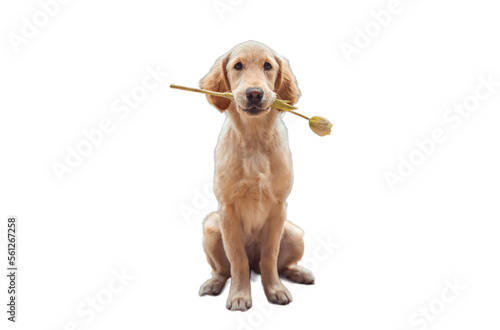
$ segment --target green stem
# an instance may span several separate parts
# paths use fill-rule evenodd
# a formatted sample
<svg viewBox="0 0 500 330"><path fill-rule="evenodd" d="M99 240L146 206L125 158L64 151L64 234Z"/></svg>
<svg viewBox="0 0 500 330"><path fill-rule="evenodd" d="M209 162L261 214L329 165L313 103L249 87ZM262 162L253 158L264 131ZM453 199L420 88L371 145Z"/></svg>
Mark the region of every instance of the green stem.
<svg viewBox="0 0 500 330"><path fill-rule="evenodd" d="M201 89L193 88L172 84L171 83L170 87L176 89L194 92L216 96L223 97L227 99L234 100L234 97L230 92L222 93ZM279 106L278 110L282 111L286 111L301 117L305 119L310 120L311 119L303 115L292 110L293 109L298 109L280 100L276 100L271 106L275 107Z"/></svg>
<svg viewBox="0 0 500 330"><path fill-rule="evenodd" d="M287 110L287 111L303 118L307 119L308 121L311 119L303 115L292 110Z"/></svg>
<svg viewBox="0 0 500 330"><path fill-rule="evenodd" d="M230 93L222 93L206 90L194 88L186 87L173 84L171 84L170 87L173 88L188 91L196 92L204 94L208 94L210 95L222 97L232 100L234 100L234 98L232 94Z"/></svg>

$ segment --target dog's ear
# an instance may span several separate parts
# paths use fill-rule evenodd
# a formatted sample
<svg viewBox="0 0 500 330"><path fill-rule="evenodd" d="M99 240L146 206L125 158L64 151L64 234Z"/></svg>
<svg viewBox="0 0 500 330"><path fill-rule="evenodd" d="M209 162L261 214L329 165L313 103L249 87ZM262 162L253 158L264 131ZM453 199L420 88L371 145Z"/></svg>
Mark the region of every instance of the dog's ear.
<svg viewBox="0 0 500 330"><path fill-rule="evenodd" d="M215 63L207 75L201 79L200 84L200 88L207 90L224 93L230 91L230 87L229 82L227 76L226 68L229 58L229 53L217 59ZM222 112L228 108L231 102L231 100L222 97L207 95L208 102L216 107L220 111Z"/></svg>
<svg viewBox="0 0 500 330"><path fill-rule="evenodd" d="M277 54L276 59L279 66L278 74L275 85L275 91L279 97L283 100L289 100L291 105L292 104L296 103L301 94L299 89L297 83L296 79L291 70L288 60L278 55Z"/></svg>

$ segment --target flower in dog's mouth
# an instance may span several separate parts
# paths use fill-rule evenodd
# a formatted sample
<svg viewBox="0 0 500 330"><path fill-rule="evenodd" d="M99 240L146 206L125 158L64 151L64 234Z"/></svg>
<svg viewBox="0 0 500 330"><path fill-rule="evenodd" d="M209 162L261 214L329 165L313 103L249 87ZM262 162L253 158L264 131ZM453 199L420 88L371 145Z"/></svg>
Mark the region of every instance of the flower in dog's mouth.
<svg viewBox="0 0 500 330"><path fill-rule="evenodd" d="M294 111L294 110L299 109L289 104L289 101L285 100L275 99L271 107L278 109L278 110L290 112L296 115L306 119L309 121L309 126L313 132L320 136L330 135L333 124L325 118L316 116L309 118L301 114ZM187 87L171 84L170 87L172 88L202 93L225 98L234 101L234 96L230 92L222 93L216 92L200 89ZM269 108L261 109L255 107L247 109L242 109L252 115L257 114Z"/></svg>
<svg viewBox="0 0 500 330"><path fill-rule="evenodd" d="M321 136L330 135L333 124L330 122L325 118L317 116L314 116L310 118L309 123L310 129L318 135Z"/></svg>

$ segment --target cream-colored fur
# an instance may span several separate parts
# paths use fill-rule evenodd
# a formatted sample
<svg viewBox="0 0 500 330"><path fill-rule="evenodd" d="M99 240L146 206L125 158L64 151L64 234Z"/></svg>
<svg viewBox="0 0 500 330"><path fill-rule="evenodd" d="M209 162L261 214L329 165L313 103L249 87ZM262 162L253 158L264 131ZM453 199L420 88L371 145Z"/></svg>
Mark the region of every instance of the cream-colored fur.
<svg viewBox="0 0 500 330"><path fill-rule="evenodd" d="M292 162L286 129L281 119L282 113L274 108L270 107L276 96L295 104L301 94L287 61L263 44L251 41L237 46L217 60L210 72L201 81L201 88L221 92L231 91L235 97L234 101L208 95L209 102L227 114L215 152L215 169L214 190L220 208L206 217L203 224L203 246L212 269L212 277L201 286L199 295L216 295L220 293L228 278L232 277L231 286L226 306L230 310L247 310L251 305L249 273L251 269L261 274L265 293L270 303L287 304L293 300L290 293L281 282L279 274L297 282L310 284L314 282L314 277L310 271L296 264L304 254L303 230L286 220L287 198L292 188L293 180ZM252 104L248 93L251 88L261 88L262 98L250 114L248 110ZM241 69L236 69L237 63L241 63Z"/></svg>

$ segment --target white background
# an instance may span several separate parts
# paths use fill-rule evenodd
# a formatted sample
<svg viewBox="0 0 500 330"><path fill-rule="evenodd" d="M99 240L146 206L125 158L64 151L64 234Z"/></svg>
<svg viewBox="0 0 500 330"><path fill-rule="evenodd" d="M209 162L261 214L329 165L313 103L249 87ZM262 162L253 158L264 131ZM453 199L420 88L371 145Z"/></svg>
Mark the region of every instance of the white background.
<svg viewBox="0 0 500 330"><path fill-rule="evenodd" d="M19 323L6 322L7 280L1 276L1 329L62 330L76 322L79 329L277 329L421 329L419 311L432 305L435 312L426 326L430 329L491 329L499 327L499 189L500 87L496 88L457 129L442 119L445 111L474 93L481 75L500 82L499 9L489 0L459 1L401 0L399 13L348 62L340 47L342 42L353 44L357 30L375 20L369 13L387 8L389 1L293 1L233 0L231 9L219 16L212 1L69 1L16 52L8 36L21 35L25 17L29 20L42 9L36 0L4 1L0 6L2 42L0 46L0 171L1 264L6 266L6 218L13 214L19 217ZM218 298L197 296L199 285L211 275L201 245L201 220L218 205L209 193L212 177L214 147L225 116L209 105L203 95L168 89L170 83L196 87L218 57L242 41L259 40L289 59L303 94L297 106L303 114L327 116L335 125L331 136L321 138L312 133L303 119L286 114L295 173L294 189L289 198L289 218L306 231L306 264L314 266L316 285L299 287L287 282L295 301L286 307L267 304L258 276L252 277L253 308L245 313L226 311L227 288ZM416 148L415 140L428 139L435 128L443 129L448 137L392 192L384 176L386 170L398 174L399 157L407 158ZM111 119L115 128L60 182L52 167L53 162L65 163L66 151L86 139L81 131L96 129L103 118ZM142 83L147 67L159 67L170 74L123 120L111 110L113 102ZM76 310L90 298L109 299L91 321ZM132 278L122 290L109 296L108 285L123 268ZM448 280L466 287L449 304L439 300ZM340 245L328 251L321 242L329 241Z"/></svg>

